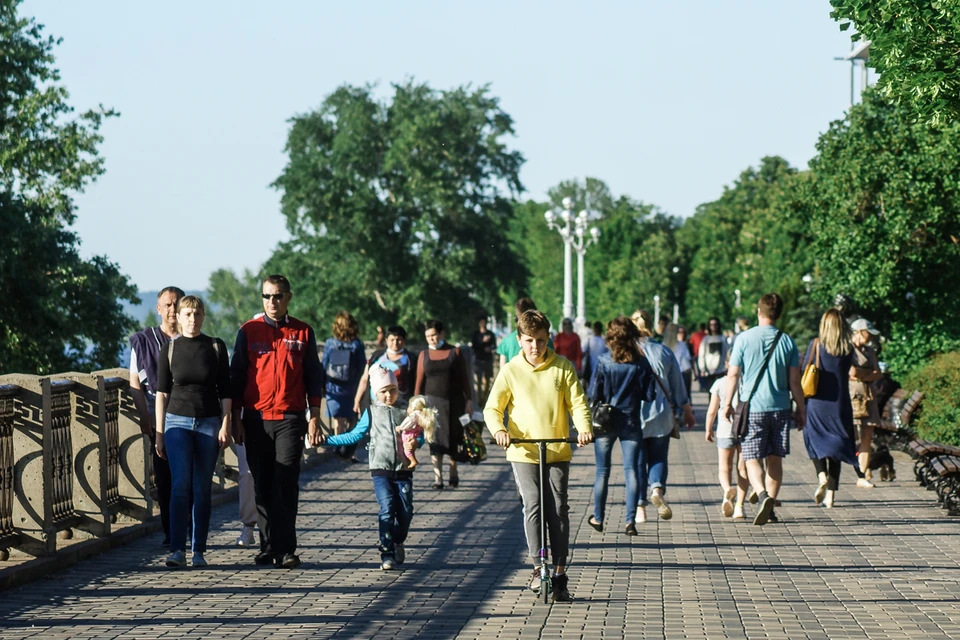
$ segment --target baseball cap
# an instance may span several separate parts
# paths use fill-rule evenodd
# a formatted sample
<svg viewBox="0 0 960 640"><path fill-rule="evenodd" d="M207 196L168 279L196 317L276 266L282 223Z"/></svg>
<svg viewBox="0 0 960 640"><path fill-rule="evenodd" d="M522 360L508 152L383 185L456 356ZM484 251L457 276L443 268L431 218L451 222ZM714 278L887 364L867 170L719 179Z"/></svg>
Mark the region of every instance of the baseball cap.
<svg viewBox="0 0 960 640"><path fill-rule="evenodd" d="M874 335L879 335L880 333L873 325L871 322L863 318L859 318L851 323L851 330L855 331L866 330L870 333Z"/></svg>

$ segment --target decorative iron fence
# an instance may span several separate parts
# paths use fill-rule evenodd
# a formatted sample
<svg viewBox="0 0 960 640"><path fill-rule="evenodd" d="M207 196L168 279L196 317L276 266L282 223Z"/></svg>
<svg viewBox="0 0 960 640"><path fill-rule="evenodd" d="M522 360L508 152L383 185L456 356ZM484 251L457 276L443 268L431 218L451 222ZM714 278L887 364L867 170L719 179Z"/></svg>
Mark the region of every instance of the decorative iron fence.
<svg viewBox="0 0 960 640"><path fill-rule="evenodd" d="M18 374L0 376L0 561L6 560L11 548L36 556L56 554L60 539L71 538L75 532L85 537L109 537L121 517L128 522L152 520L155 509L150 495L152 468L150 441L143 435L129 389L128 372L122 368L91 373L63 373L44 377ZM237 478L236 457L230 454L221 462L222 474L213 481L223 488L224 477Z"/></svg>

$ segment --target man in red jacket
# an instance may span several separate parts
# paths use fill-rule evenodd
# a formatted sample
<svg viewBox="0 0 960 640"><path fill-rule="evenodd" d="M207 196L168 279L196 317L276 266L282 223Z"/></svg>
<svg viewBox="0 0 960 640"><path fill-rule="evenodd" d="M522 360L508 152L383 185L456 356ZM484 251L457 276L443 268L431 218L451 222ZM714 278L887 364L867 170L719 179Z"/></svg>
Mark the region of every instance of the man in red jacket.
<svg viewBox="0 0 960 640"><path fill-rule="evenodd" d="M582 350L581 339L573 330L573 321L569 318L565 318L562 322L562 331L555 336L554 340L555 348L555 352L572 362L578 374L582 374Z"/></svg>
<svg viewBox="0 0 960 640"><path fill-rule="evenodd" d="M309 325L288 315L287 311L292 294L289 281L281 275L271 275L262 282L263 314L245 323L238 331L231 368L231 377L233 389L234 425L239 425L236 436L238 442L246 441L248 461L254 480L260 538L260 552L255 559L257 565L275 564L283 568L295 568L301 564L296 552L296 519L298 507L300 463L306 434L312 445L320 444L321 436L319 419L324 386L324 374L320 363L314 331ZM310 413L309 424L306 417L308 406Z"/></svg>

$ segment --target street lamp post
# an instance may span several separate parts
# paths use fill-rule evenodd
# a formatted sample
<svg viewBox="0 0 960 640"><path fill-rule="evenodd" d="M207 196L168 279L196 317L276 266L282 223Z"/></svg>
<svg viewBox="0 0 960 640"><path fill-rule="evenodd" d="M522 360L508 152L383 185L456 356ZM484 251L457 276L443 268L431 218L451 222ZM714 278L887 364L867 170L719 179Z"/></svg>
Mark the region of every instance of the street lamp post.
<svg viewBox="0 0 960 640"><path fill-rule="evenodd" d="M574 204L573 198L565 197L562 201L563 208L559 216L564 226L556 224L557 216L552 210L548 210L544 215L549 229L558 230L564 242L564 284L563 313L564 317L572 317L574 312L572 284L572 249L571 245L572 235L571 223L574 219L572 211Z"/></svg>
<svg viewBox="0 0 960 640"><path fill-rule="evenodd" d="M583 209L576 217L572 213L574 199L567 197L562 200L563 210L559 217L564 223L562 227L556 223L557 217L552 210L545 213L545 219L549 228L559 232L564 241L564 293L563 314L565 318L573 316L574 310L572 296L572 252L576 250L578 257L578 297L575 324L575 331L581 332L586 325L585 306L585 282L584 259L587 248L598 241L601 232L596 227L588 228L589 211Z"/></svg>
<svg viewBox="0 0 960 640"><path fill-rule="evenodd" d="M654 299L654 317L653 319L654 327L658 326L660 314L660 296L655 294ZM654 328L649 328L652 330Z"/></svg>
<svg viewBox="0 0 960 640"><path fill-rule="evenodd" d="M675 325L679 324L679 307L678 298L679 294L676 279L679 272L679 267L675 265L672 269L672 273L674 274L673 293L674 300L673 311L673 324Z"/></svg>

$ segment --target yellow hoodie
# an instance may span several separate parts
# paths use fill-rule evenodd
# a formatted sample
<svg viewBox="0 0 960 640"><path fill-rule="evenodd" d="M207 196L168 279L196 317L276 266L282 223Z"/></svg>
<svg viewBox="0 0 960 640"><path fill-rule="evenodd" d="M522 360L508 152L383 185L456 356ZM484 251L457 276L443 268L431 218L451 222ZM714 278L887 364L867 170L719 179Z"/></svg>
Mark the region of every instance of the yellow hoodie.
<svg viewBox="0 0 960 640"><path fill-rule="evenodd" d="M579 433L591 433L592 427L587 399L574 367L570 361L548 348L544 362L536 367L528 363L522 352L509 361L500 371L494 383L483 412L486 425L492 435L503 430L504 410L508 412L507 430L511 438L548 439L569 437L569 416L573 418L574 425ZM512 462L538 463L538 450L535 444L512 444L508 447L507 459ZM570 461L573 454L568 443L552 443L547 445L547 463Z"/></svg>

